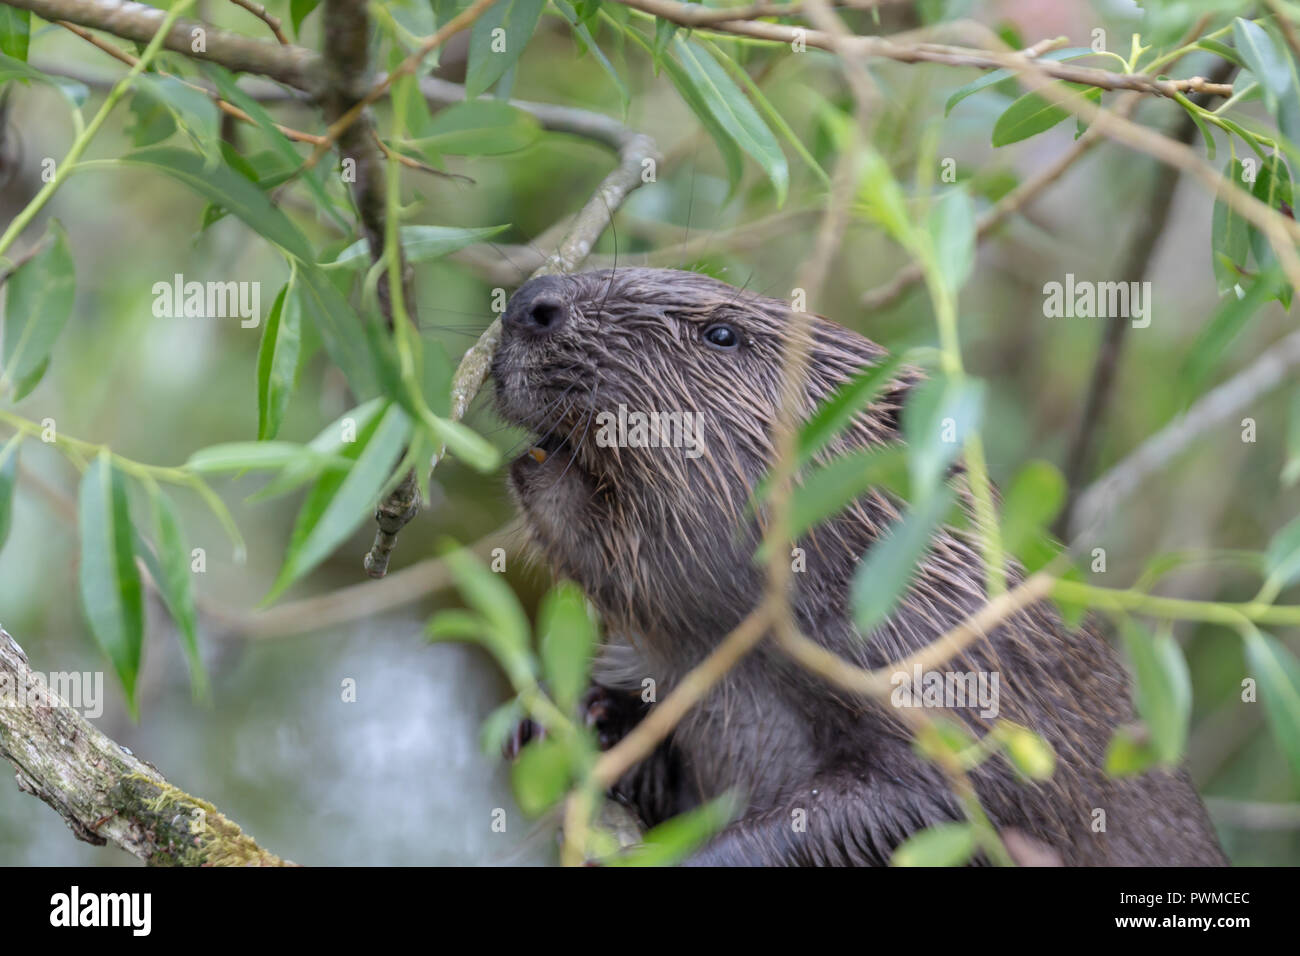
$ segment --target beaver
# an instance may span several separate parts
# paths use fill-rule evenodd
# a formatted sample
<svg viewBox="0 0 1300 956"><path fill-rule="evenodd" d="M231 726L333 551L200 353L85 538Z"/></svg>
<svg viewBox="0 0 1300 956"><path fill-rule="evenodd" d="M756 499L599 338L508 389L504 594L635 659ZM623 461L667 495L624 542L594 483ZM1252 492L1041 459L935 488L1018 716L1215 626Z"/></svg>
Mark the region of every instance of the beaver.
<svg viewBox="0 0 1300 956"><path fill-rule="evenodd" d="M510 465L508 481L533 545L556 575L579 583L614 637L595 662L589 705L603 747L609 747L652 707L641 700L642 681L651 677L660 696L671 689L758 605L766 578L755 557L764 515L751 507L752 492L770 468L791 319L790 305L687 270L622 268L533 278L518 289L508 304L492 368L500 414L536 435L534 446ZM888 705L848 696L791 661L772 640L750 652L690 711L655 752L616 783L611 792L651 826L727 792L743 794L743 812L688 862L706 865L882 865L908 836L927 826L966 818L944 775L914 749L912 736ZM1183 769L1157 769L1133 778L1111 779L1101 767L1115 728L1134 720L1125 668L1092 623L1070 629L1047 601L1016 612L946 667L999 675L1000 716L1038 732L1057 752L1056 772L1046 782L1028 782L1000 755L985 761L971 777L992 824L1069 865L1221 865L1226 862L1201 802ZM853 626L848 594L857 562L898 516L900 505L884 490L870 492L799 540L807 567L791 577L790 610L802 633L859 667L880 668L925 646L986 603L983 560L969 534L946 528L936 533L904 599L886 621L864 636ZM884 348L820 316L809 316L811 345L801 415L805 417L848 379L887 358ZM621 412L692 412L703 425L703 445L691 458L684 447L639 447L595 438ZM899 414L920 373L905 370L827 449L830 455L901 440ZM1013 586L1024 570L1007 564Z"/></svg>

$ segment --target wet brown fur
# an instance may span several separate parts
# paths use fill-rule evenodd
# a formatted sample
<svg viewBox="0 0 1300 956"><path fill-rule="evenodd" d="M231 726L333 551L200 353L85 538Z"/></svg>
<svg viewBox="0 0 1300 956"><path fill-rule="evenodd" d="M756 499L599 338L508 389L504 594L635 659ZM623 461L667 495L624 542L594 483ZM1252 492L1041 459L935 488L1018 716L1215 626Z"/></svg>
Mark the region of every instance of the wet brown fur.
<svg viewBox="0 0 1300 956"><path fill-rule="evenodd" d="M618 640L606 649L595 670L616 717L629 725L643 713L637 694L648 676L661 698L757 605L764 579L752 556L762 533L762 514L746 517L746 502L772 460L771 432L779 404L781 358L789 330L789 306L695 273L654 269L623 269L533 280L515 293L493 370L503 416L535 432L551 453L542 464L525 455L512 465L511 485L537 549L558 575L579 581ZM614 790L652 824L732 788L745 795L745 811L693 862L739 864L881 864L917 828L962 817L948 784L933 766L913 752L908 732L884 706L847 697L793 664L769 642L754 650L680 723L668 741ZM1114 728L1133 719L1125 672L1111 648L1089 625L1071 632L1050 605L1039 604L1014 615L945 670L998 672L1001 716L1036 730L1055 747L1059 763L1051 780L1034 785L1019 778L1001 756L988 761L973 777L993 822L1046 844L1070 865L1216 865L1225 862L1200 801L1183 771L1153 771L1133 780L1113 781L1099 769ZM985 603L982 561L969 540L954 531L938 534L900 609L865 638L852 626L846 598L857 561L898 514L888 496L871 492L801 541L808 567L796 576L791 605L803 633L861 667L880 667L924 646ZM692 460L675 448L598 448L595 415L623 404L633 411L694 411L704 415L704 455ZM884 358L884 350L855 333L816 316L803 413L807 414L851 376ZM915 374L903 372L885 396L861 413L828 454L896 441L899 410ZM517 319L539 296L562 303L562 321L544 337L520 334ZM730 323L743 337L734 353L707 348L700 333L716 321ZM1097 810L1105 812L1105 832L1094 830ZM805 810L806 832L792 826Z"/></svg>

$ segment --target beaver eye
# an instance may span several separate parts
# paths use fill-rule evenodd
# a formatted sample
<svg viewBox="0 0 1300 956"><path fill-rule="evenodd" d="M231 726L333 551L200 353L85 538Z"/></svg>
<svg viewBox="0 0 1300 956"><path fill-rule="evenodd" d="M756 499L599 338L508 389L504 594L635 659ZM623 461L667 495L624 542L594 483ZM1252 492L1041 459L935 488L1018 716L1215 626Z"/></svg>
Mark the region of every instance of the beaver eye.
<svg viewBox="0 0 1300 956"><path fill-rule="evenodd" d="M707 327L703 333L703 338L708 345L720 351L731 351L737 348L740 341L739 336L733 327L724 323L716 323Z"/></svg>

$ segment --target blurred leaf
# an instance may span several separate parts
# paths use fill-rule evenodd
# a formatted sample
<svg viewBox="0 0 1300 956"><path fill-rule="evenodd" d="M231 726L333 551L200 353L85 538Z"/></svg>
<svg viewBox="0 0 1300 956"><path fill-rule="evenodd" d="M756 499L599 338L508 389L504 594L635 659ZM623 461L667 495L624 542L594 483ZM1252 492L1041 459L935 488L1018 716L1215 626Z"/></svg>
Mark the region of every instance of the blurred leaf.
<svg viewBox="0 0 1300 956"><path fill-rule="evenodd" d="M945 105L945 117L960 102L974 93L995 85L1015 75L1011 70L1000 69L983 74L975 80L961 87L950 96ZM1051 61L1055 62L1073 59L1096 54L1090 47L1074 47L1050 51L1039 57L1039 61Z"/></svg>
<svg viewBox="0 0 1300 956"><path fill-rule="evenodd" d="M562 743L550 737L529 742L521 751L511 767L511 778L513 790L521 811L531 819L539 816L560 800L567 791L571 777L569 755Z"/></svg>
<svg viewBox="0 0 1300 956"><path fill-rule="evenodd" d="M491 227L467 228L416 225L402 227L401 232L403 250L409 262L421 262L435 259L492 237L509 228L509 224ZM329 266L368 266L370 262L369 243L363 238L345 248Z"/></svg>
<svg viewBox="0 0 1300 956"><path fill-rule="evenodd" d="M1134 776L1143 772L1157 764L1160 759L1147 737L1136 728L1129 726L1117 728L1108 747L1105 760L1105 770L1108 775L1117 778Z"/></svg>
<svg viewBox="0 0 1300 956"><path fill-rule="evenodd" d="M602 861L603 865L623 867L655 867L672 866L684 860L727 826L738 814L742 807L741 801L733 793L727 793L696 808L673 817L649 830L638 845Z"/></svg>
<svg viewBox="0 0 1300 956"><path fill-rule="evenodd" d="M677 24L667 20L656 18L656 30L652 48L652 57L656 76L661 70L665 61L665 54L670 43L679 28Z"/></svg>
<svg viewBox="0 0 1300 956"><path fill-rule="evenodd" d="M7 6L0 6L0 53L24 62L27 60L30 34L30 11Z"/></svg>
<svg viewBox="0 0 1300 956"><path fill-rule="evenodd" d="M753 106L709 52L698 44L675 36L673 42L678 61L719 126L739 147L759 164L773 184L778 206L784 203L789 183L788 164L775 138Z"/></svg>
<svg viewBox="0 0 1300 956"><path fill-rule="evenodd" d="M14 79L30 80L54 87L64 98L73 110L79 110L89 96L89 90L83 83L61 77L48 75L30 66L22 60L0 52L0 86Z"/></svg>
<svg viewBox="0 0 1300 956"><path fill-rule="evenodd" d="M486 620L479 615L462 609L446 609L435 614L426 625L425 634L432 642L449 641L457 641L470 642L479 640L491 628Z"/></svg>
<svg viewBox="0 0 1300 956"><path fill-rule="evenodd" d="M1195 396L1204 382L1229 353L1229 346L1249 321L1258 313L1259 309L1272 299L1285 280L1279 270L1275 268L1264 273L1252 282L1241 297L1231 293L1225 298L1193 344L1178 376L1178 387L1185 403Z"/></svg>
<svg viewBox="0 0 1300 956"><path fill-rule="evenodd" d="M937 867L962 866L969 862L975 852L976 846L975 828L970 822L954 822L933 825L913 834L895 850L890 862L892 866L909 867Z"/></svg>
<svg viewBox="0 0 1300 956"><path fill-rule="evenodd" d="M1286 451L1287 459L1284 465L1281 477L1281 483L1286 487L1293 487L1300 478L1300 389L1296 389L1291 396L1288 422L1287 445Z"/></svg>
<svg viewBox="0 0 1300 956"><path fill-rule="evenodd" d="M999 147L1021 141L1048 130L1072 114L1070 110L1051 101L1037 93L1029 92L1017 99L995 122L992 133L992 146ZM1087 95L1098 88L1075 83L1058 83L1052 85L1060 90L1071 90Z"/></svg>
<svg viewBox="0 0 1300 956"><path fill-rule="evenodd" d="M212 99L173 76L162 76L143 72L132 81L133 88L163 105L169 111L176 125L190 139L194 146L206 155L210 163L219 162L218 141L219 125L218 110Z"/></svg>
<svg viewBox="0 0 1300 956"><path fill-rule="evenodd" d="M514 729L525 717L523 706L517 698L512 698L496 708L484 719L479 729L479 742L480 752L485 756L499 759L502 753L503 745Z"/></svg>
<svg viewBox="0 0 1300 956"><path fill-rule="evenodd" d="M862 156L863 167L857 198L866 214L884 228L893 239L909 251L913 251L913 225L904 194L884 157L873 149L867 149Z"/></svg>
<svg viewBox="0 0 1300 956"><path fill-rule="evenodd" d="M1002 540L1006 550L1018 557L1033 544L1056 516L1065 500L1066 488L1065 479L1058 469L1047 461L1031 461L1015 476L1003 499L1001 528Z"/></svg>
<svg viewBox="0 0 1300 956"><path fill-rule="evenodd" d="M999 720L993 732L1004 746L1006 755L1015 768L1027 778L1038 781L1051 779L1056 766L1056 755L1051 745L1043 737L1029 729L1006 720Z"/></svg>
<svg viewBox="0 0 1300 956"><path fill-rule="evenodd" d="M548 592L542 603L539 615L543 672L557 706L566 713L571 712L588 684L587 677L591 662L591 656L597 640L595 626L588 612L586 600L580 588L570 582L561 582Z"/></svg>
<svg viewBox="0 0 1300 956"><path fill-rule="evenodd" d="M194 452L186 462L185 467L198 473L209 473L251 470L279 470L291 465L311 464L317 471L326 466L347 466L346 457L320 455L308 446L284 441L246 441L215 444Z"/></svg>
<svg viewBox="0 0 1300 956"><path fill-rule="evenodd" d="M949 467L957 459L968 436L978 431L983 408L984 384L971 378L933 378L913 387L902 412L902 429L908 448L908 463L912 481L912 495L915 500L922 500L942 485Z"/></svg>
<svg viewBox="0 0 1300 956"><path fill-rule="evenodd" d="M1135 621L1126 618L1121 621L1121 631L1126 649L1133 665L1137 711L1149 730L1151 747L1161 763L1174 766L1181 758L1186 744L1192 701L1192 688L1186 662L1181 649L1171 633L1166 631L1154 636Z"/></svg>
<svg viewBox="0 0 1300 956"><path fill-rule="evenodd" d="M258 396L258 440L273 439L278 431L290 398L296 385L301 347L301 307L297 294L296 283L291 280L279 293L266 320L258 353L257 368Z"/></svg>
<svg viewBox="0 0 1300 956"><path fill-rule="evenodd" d="M79 493L79 530L81 542L79 586L82 605L91 631L98 645L111 661L122 685L131 715L138 717L136 683L141 660L144 622L141 582L135 560L132 523L124 479L114 467L109 453L103 450L89 465L83 475Z"/></svg>
<svg viewBox="0 0 1300 956"><path fill-rule="evenodd" d="M0 450L0 549L2 549L7 539L11 524L13 499L16 485L19 450L23 436L23 432L16 432Z"/></svg>
<svg viewBox="0 0 1300 956"><path fill-rule="evenodd" d="M727 171L729 187L729 195L734 192L743 174L743 157L734 139L716 118L703 91L698 87L691 73L681 66L673 56L664 56L662 63L679 94L711 137L718 148ZM679 42L679 38L674 37L674 42Z"/></svg>
<svg viewBox="0 0 1300 956"><path fill-rule="evenodd" d="M355 310L323 271L314 265L300 260L298 273L299 295L303 315L320 334L321 339L332 362L343 371L355 396L362 399L372 397L376 389L372 359L364 330Z"/></svg>
<svg viewBox="0 0 1300 956"><path fill-rule="evenodd" d="M547 0L498 0L474 23L470 34L467 69L464 83L466 99L472 100L491 88L516 62L534 33ZM492 50L496 42L492 33L498 28L504 28L504 48L500 53Z"/></svg>
<svg viewBox="0 0 1300 956"><path fill-rule="evenodd" d="M444 558L456 581L461 596L489 625L481 637L514 683L532 680L534 668L530 647L528 621L518 600L502 576L492 572L467 551L459 549L447 552Z"/></svg>
<svg viewBox="0 0 1300 956"><path fill-rule="evenodd" d="M56 220L50 220L47 236L34 256L19 267L7 281L3 350L3 381L13 388L12 400L16 402L31 392L39 383L48 365L53 347L71 312L75 297L75 279L74 266L63 228Z"/></svg>
<svg viewBox="0 0 1300 956"><path fill-rule="evenodd" d="M1275 210L1280 210L1287 218L1292 218L1293 208L1292 184L1288 168L1280 155L1275 153L1261 164L1252 190L1254 197ZM1269 239L1254 225L1248 227L1249 242L1256 262L1261 271L1272 268L1278 261ZM1280 283L1277 293L1284 307L1289 309L1292 292L1289 282Z"/></svg>
<svg viewBox="0 0 1300 956"><path fill-rule="evenodd" d="M1246 265L1250 247L1247 221L1221 198L1216 198L1213 210L1211 233L1212 261L1220 295L1233 289L1240 281ZM1233 188L1238 188L1243 181L1244 169L1241 160L1235 157L1227 165L1224 175Z"/></svg>
<svg viewBox="0 0 1300 956"><path fill-rule="evenodd" d="M937 265L950 294L955 298L971 273L975 258L976 227L973 203L962 188L950 189L934 203L927 218L927 228Z"/></svg>
<svg viewBox="0 0 1300 956"><path fill-rule="evenodd" d="M832 459L824 465L809 470L801 482L795 486L791 500L790 523L791 540L796 540L806 532L839 513L852 502L875 487L885 489L900 497L906 489L907 478L904 452L898 445L855 450ZM759 560L766 560L767 552L764 546L758 553Z"/></svg>
<svg viewBox="0 0 1300 956"><path fill-rule="evenodd" d="M1245 637L1247 662L1258 682L1260 700L1263 704L1274 740L1285 756L1295 777L1300 780L1300 663L1288 648L1270 635L1251 630Z"/></svg>
<svg viewBox="0 0 1300 956"><path fill-rule="evenodd" d="M206 674L198 646L198 619L191 588L190 554L184 543L180 523L171 502L155 484L148 483L146 487L151 501L153 529L156 554L137 538L136 551L145 563L175 624L188 667L191 683L195 696L201 699L207 696Z"/></svg>
<svg viewBox="0 0 1300 956"><path fill-rule="evenodd" d="M573 7L564 0L553 0L555 7L570 24L582 43L595 57L611 80L620 97L623 113L626 114L631 99L631 95L626 83L597 44L585 20L580 19ZM589 16L595 16L593 11Z"/></svg>
<svg viewBox="0 0 1300 956"><path fill-rule="evenodd" d="M535 117L501 100L476 100L454 104L439 112L417 138L408 143L433 158L443 155L498 155L519 151L537 142L542 134L541 125Z"/></svg>
<svg viewBox="0 0 1300 956"><path fill-rule="evenodd" d="M933 534L953 500L953 493L946 487L909 509L884 535L876 539L862 558L851 585L851 604L856 626L864 638L890 614L909 586L921 558L928 548Z"/></svg>
<svg viewBox="0 0 1300 956"><path fill-rule="evenodd" d="M1268 33L1261 26L1241 18L1233 20L1233 34L1235 46L1242 59L1260 84L1264 94L1265 104L1271 113L1276 113L1279 97L1286 96L1291 83L1290 71L1284 54L1277 49Z"/></svg>
<svg viewBox="0 0 1300 956"><path fill-rule="evenodd" d="M290 0L290 15L295 37L300 37L302 23L317 7L321 0Z"/></svg>
<svg viewBox="0 0 1300 956"><path fill-rule="evenodd" d="M1266 551L1265 572L1269 579L1276 582L1278 589L1288 587L1300 579L1300 518L1296 518L1274 534Z"/></svg>
<svg viewBox="0 0 1300 956"><path fill-rule="evenodd" d="M362 435L386 407L386 399L374 398L346 412L319 433L307 446L315 455L287 463L279 474L260 491L250 496L250 501L262 500L282 494L310 481L321 471L323 461L328 462L348 447Z"/></svg>
<svg viewBox="0 0 1300 956"><path fill-rule="evenodd" d="M344 451L343 456L356 459L350 471L328 471L321 477L308 495L298 515L280 574L262 604L268 604L282 594L288 587L323 561L371 515L382 490L389 480L411 433L411 421L399 407L391 405L373 429Z"/></svg>

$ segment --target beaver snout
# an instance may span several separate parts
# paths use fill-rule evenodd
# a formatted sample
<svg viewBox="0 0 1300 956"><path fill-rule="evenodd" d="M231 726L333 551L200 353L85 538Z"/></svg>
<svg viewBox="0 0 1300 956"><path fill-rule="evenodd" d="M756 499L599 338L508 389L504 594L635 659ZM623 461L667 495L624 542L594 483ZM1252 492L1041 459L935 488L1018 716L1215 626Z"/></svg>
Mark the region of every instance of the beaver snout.
<svg viewBox="0 0 1300 956"><path fill-rule="evenodd" d="M570 313L570 305L564 293L562 279L554 276L541 276L526 282L512 297L503 318L503 324L507 333L530 338L540 338L552 334L566 322Z"/></svg>

